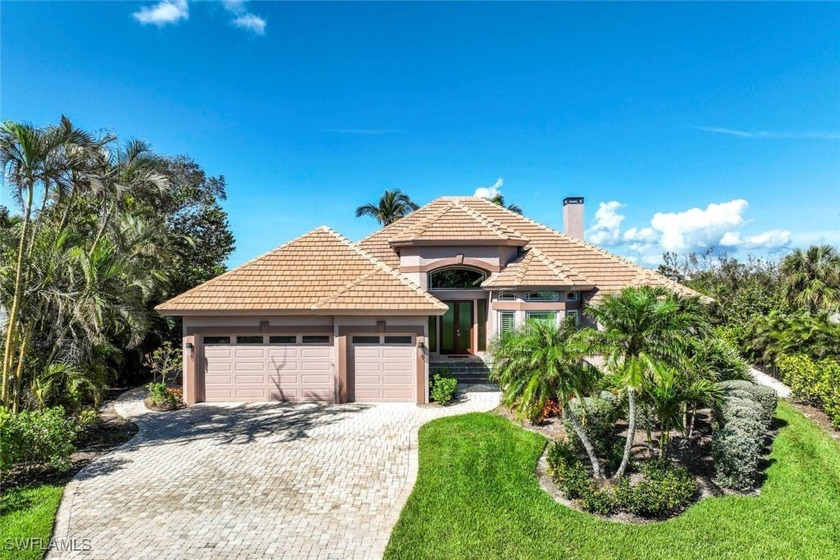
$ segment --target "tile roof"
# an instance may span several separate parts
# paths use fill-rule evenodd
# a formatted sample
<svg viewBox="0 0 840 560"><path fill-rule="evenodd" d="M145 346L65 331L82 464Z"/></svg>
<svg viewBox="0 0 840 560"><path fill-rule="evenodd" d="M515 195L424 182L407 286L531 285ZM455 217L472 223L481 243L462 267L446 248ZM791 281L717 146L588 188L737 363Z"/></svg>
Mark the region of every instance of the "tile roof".
<svg viewBox="0 0 840 560"><path fill-rule="evenodd" d="M462 245L466 242L480 243L525 245L527 240L514 230L495 220L463 204L457 199L444 199L443 204L438 204L426 219L414 221L408 228L397 232L388 239L390 245L417 244L459 241Z"/></svg>
<svg viewBox="0 0 840 560"><path fill-rule="evenodd" d="M475 197L445 197L434 200L413 213L378 231L359 242L361 247L376 258L395 268L399 268L399 257L388 241L407 237L409 231L426 231L434 228L436 223L444 220L450 208L467 208L507 231L514 237L528 240L525 249L538 249L543 257L534 270L534 276L538 278L545 273L544 264L548 269L567 271L564 275L568 280L574 280L576 275L586 285L596 287L595 298L604 293L613 293L632 285L661 285L683 295L698 295L696 292L657 273L582 240L576 239L509 210L486 199ZM521 282L532 282L526 269ZM491 285L492 276L485 285Z"/></svg>
<svg viewBox="0 0 840 560"><path fill-rule="evenodd" d="M447 309L445 305L389 266L379 261L339 234L325 226L310 232L161 304L155 308L163 314L178 315L193 312L254 311L279 311L294 310L315 312L322 311L374 311L385 310L416 311L428 314L439 314Z"/></svg>
<svg viewBox="0 0 840 560"><path fill-rule="evenodd" d="M581 287L587 285L594 287L583 275L559 264L550 259L537 248L530 248L514 261L510 263L500 272L492 275L481 284L483 288L525 288L548 287Z"/></svg>

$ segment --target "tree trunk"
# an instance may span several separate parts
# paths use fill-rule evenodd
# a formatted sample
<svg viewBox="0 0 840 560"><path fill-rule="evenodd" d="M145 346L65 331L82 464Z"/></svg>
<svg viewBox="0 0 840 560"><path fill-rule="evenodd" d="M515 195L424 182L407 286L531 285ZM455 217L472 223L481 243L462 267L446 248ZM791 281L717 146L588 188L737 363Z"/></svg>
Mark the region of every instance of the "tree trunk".
<svg viewBox="0 0 840 560"><path fill-rule="evenodd" d="M6 331L2 380L2 387L0 394L3 406L8 406L8 392L14 351L17 321L21 297L21 283L24 255L26 251L26 243L34 193L34 185L30 184L24 213L18 250L12 306L7 319L8 323Z"/></svg>
<svg viewBox="0 0 840 560"><path fill-rule="evenodd" d="M695 423L697 411L697 403L693 403L691 408L690 419L688 424L687 437L690 440L693 436L693 434Z"/></svg>
<svg viewBox="0 0 840 560"><path fill-rule="evenodd" d="M112 203L111 207L107 210L93 241L88 255L89 259L93 255L99 242L104 234L106 228L108 224L112 214L114 210L114 206Z"/></svg>
<svg viewBox="0 0 840 560"><path fill-rule="evenodd" d="M13 414L17 414L21 398L22 381L25 358L32 336L32 328L30 327L25 329L24 336L19 350L19 354L15 378L15 392L12 410Z"/></svg>
<svg viewBox="0 0 840 560"><path fill-rule="evenodd" d="M628 386L628 429L623 458L621 463L613 478L617 479L623 476L629 462L633 441L635 436L636 418L636 412L635 389Z"/></svg>
<svg viewBox="0 0 840 560"><path fill-rule="evenodd" d="M563 414L568 417L570 423L574 431L579 438L589 458L593 468L593 476L598 480L603 480L603 476L600 464L592 444L585 432L580 425L575 415L571 410L569 406L563 406Z"/></svg>

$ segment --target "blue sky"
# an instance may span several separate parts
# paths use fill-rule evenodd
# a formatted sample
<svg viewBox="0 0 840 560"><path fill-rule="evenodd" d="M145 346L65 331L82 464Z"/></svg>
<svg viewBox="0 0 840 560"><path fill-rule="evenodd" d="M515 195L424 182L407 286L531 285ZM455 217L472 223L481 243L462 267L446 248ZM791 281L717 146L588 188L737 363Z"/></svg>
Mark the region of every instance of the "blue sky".
<svg viewBox="0 0 840 560"><path fill-rule="evenodd" d="M478 187L496 186L531 217L559 228L563 196L585 195L588 238L643 263L654 264L664 249L687 251L718 243L739 254L766 253L823 240L840 242L840 3L701 4L307 3L164 0L160 2L3 2L0 27L0 118L47 124L66 113L77 125L150 140L159 152L190 154L211 174L224 174L230 187L227 208L238 246L229 263L235 265L324 223L357 240L377 228L373 220L353 217L354 207L376 199L386 188L401 188L421 204L443 195L472 195ZM6 191L0 203L12 204Z"/></svg>

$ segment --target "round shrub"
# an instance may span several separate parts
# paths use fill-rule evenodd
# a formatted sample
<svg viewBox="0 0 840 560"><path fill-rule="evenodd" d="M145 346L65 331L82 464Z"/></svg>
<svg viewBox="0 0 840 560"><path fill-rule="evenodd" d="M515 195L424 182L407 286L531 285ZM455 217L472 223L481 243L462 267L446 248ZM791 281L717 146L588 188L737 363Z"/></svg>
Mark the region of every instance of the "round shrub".
<svg viewBox="0 0 840 560"><path fill-rule="evenodd" d="M582 508L586 511L603 515L608 515L614 512L617 505L617 501L615 493L611 489L600 486L593 482L589 486L580 496L578 500Z"/></svg>
<svg viewBox="0 0 840 560"><path fill-rule="evenodd" d="M747 381L735 380L730 381L725 381L718 384L724 391L727 395L738 396L749 395L749 397L760 405L762 409L762 415L767 426L771 424L777 406L778 396L775 390L769 387Z"/></svg>
<svg viewBox="0 0 840 560"><path fill-rule="evenodd" d="M566 404L576 416L585 433L596 447L601 448L608 442L613 434L615 422L615 406L607 400L595 397L583 398L583 406L578 398ZM568 419L564 415L563 424L570 441L577 445L581 444Z"/></svg>
<svg viewBox="0 0 840 560"><path fill-rule="evenodd" d="M443 405L447 404L454 400L458 383L455 378L435 373L430 384L430 396L431 400Z"/></svg>

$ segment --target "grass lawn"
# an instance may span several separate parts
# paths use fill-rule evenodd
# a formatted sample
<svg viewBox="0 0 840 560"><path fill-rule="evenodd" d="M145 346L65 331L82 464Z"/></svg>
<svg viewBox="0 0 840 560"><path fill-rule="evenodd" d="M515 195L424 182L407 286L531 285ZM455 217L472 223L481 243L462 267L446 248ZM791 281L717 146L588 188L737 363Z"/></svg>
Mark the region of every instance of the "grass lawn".
<svg viewBox="0 0 840 560"><path fill-rule="evenodd" d="M51 536L55 517L64 489L64 485L46 484L36 484L27 486L16 487L9 490L4 489L0 501L0 559L41 559L44 554L37 541L32 547L12 551L14 543L21 540L40 539L46 547Z"/></svg>
<svg viewBox="0 0 840 560"><path fill-rule="evenodd" d="M762 558L797 559L840 558L840 446L819 427L781 401L776 415L784 425L774 443L766 479L759 497L719 497L703 500L673 520L643 525L628 525L607 521L561 506L539 488L533 471L546 439L493 414L471 414L436 420L421 428L419 440L420 458L417 484L391 536L385 558L489 558L674 559L678 558L737 559Z"/></svg>

